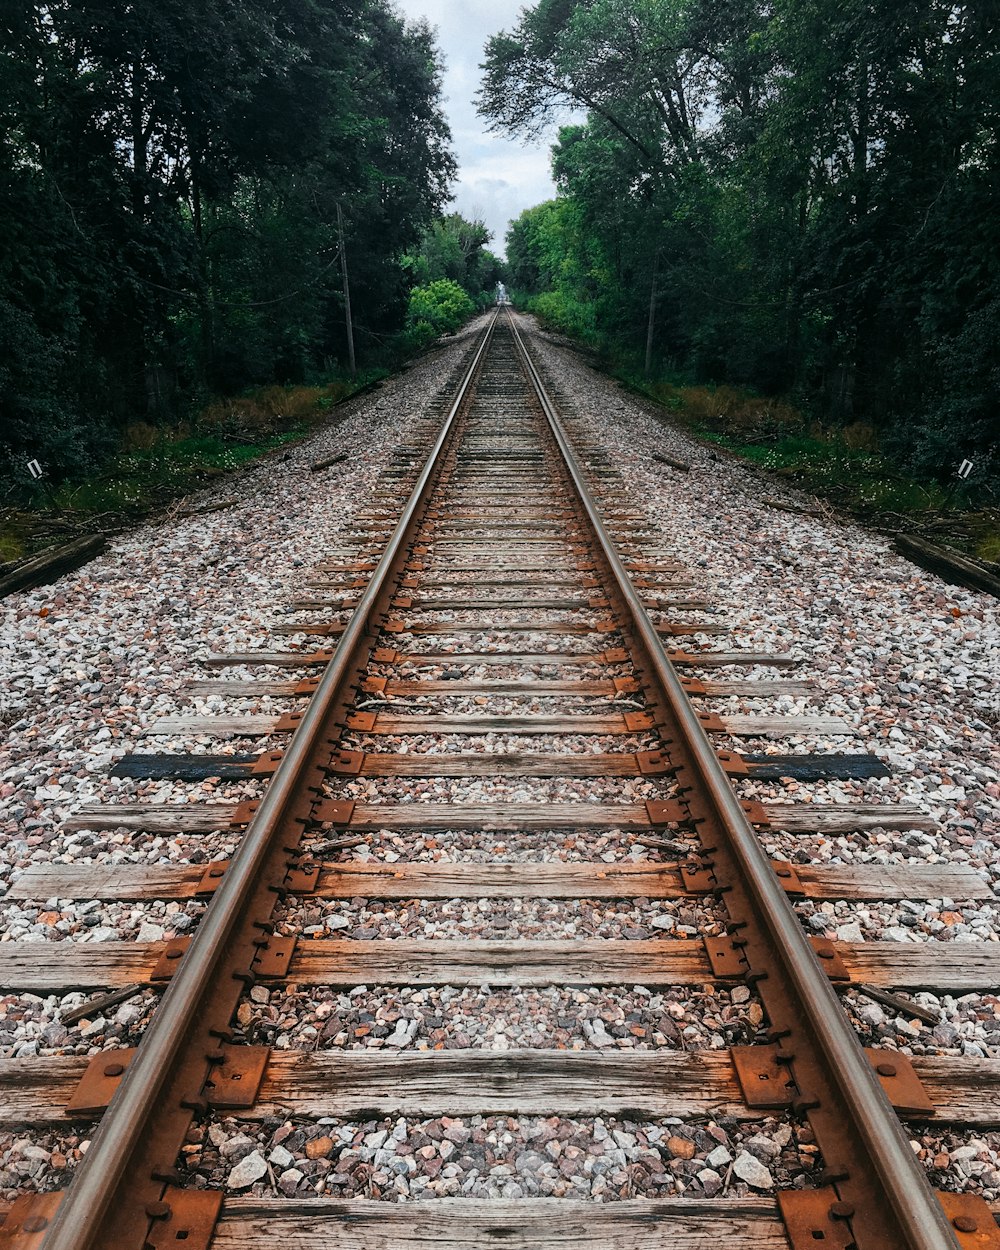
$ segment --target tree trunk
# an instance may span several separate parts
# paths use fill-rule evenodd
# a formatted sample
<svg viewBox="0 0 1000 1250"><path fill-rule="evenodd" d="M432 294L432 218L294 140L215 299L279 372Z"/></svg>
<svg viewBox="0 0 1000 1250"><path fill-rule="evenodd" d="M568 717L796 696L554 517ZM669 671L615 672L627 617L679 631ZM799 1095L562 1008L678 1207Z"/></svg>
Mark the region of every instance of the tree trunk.
<svg viewBox="0 0 1000 1250"><path fill-rule="evenodd" d="M196 244L198 277L197 296L202 381L214 380L215 334L213 295L208 263L205 254L203 201L197 164L192 158L192 209L194 232Z"/></svg>
<svg viewBox="0 0 1000 1250"><path fill-rule="evenodd" d="M654 259L651 283L645 355L645 377L648 382L651 375L655 325L656 304L658 296L657 286L658 278L659 254L657 251Z"/></svg>
<svg viewBox="0 0 1000 1250"><path fill-rule="evenodd" d="M356 377L356 362L349 280L342 209L339 200L337 206L337 214L344 303L349 363L350 372L352 378Z"/></svg>
<svg viewBox="0 0 1000 1250"><path fill-rule="evenodd" d="M148 160L148 148L145 129L144 107L145 71L140 54L136 55L132 68L132 90L130 104L130 119L132 135L133 157L133 177L132 200L133 213L138 220L145 220L146 211L145 184Z"/></svg>

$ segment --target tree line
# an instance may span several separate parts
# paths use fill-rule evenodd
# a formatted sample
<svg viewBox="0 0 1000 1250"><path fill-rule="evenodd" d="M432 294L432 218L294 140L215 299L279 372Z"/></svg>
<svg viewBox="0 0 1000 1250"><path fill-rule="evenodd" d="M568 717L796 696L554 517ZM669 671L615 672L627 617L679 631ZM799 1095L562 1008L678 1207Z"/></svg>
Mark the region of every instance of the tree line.
<svg viewBox="0 0 1000 1250"><path fill-rule="evenodd" d="M644 356L647 370L790 395L806 412L836 428L859 422L873 428L882 444L923 470L947 473L966 455L985 473L997 467L1000 308L1000 12L995 5L917 0L540 0L488 44L480 109L493 127L535 136L572 109L586 119L561 128L552 154L559 199L526 212L512 227L508 249L512 285L536 297L541 311L563 328Z"/></svg>
<svg viewBox="0 0 1000 1250"><path fill-rule="evenodd" d="M440 99L442 65L428 25L406 23L385 0L50 0L5 6L0 25L0 470L22 476L25 456L40 456L54 476L100 461L130 422L177 423L211 396L263 382L300 382L349 362L344 290L350 291L357 353L371 360L403 326L411 282L403 260L445 205L455 169Z"/></svg>

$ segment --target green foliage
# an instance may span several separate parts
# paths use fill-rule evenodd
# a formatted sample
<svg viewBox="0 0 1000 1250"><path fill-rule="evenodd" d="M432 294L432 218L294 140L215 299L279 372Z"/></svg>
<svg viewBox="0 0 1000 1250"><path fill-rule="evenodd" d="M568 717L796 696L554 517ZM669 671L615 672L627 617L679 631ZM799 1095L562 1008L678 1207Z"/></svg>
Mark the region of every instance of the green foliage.
<svg viewBox="0 0 1000 1250"><path fill-rule="evenodd" d="M1000 201L1000 30L987 6L946 2L786 0L719 5L718 0L539 0L521 11L516 27L489 40L480 108L492 127L538 134L568 105L586 114L586 123L562 129L552 155L559 200L527 211L513 226L508 242L512 286L538 299L548 321L636 364L649 352L646 374L748 387L767 395L788 395L808 416L830 427L871 426L888 454L922 479L948 479L963 456L976 461L977 489L987 490L1000 469L996 396L1000 387L1000 236L993 228Z"/></svg>
<svg viewBox="0 0 1000 1250"><path fill-rule="evenodd" d="M438 280L447 279L461 287L477 307L482 308L495 300L497 282L506 281L506 265L486 248L492 237L482 220L470 221L456 213L438 218L422 231L418 244L404 257L404 265L413 286L427 286Z"/></svg>
<svg viewBox="0 0 1000 1250"><path fill-rule="evenodd" d="M417 287L411 292L407 317L408 328L418 342L456 331L475 311L475 305L467 293L455 282L448 279L439 279L424 286Z"/></svg>
<svg viewBox="0 0 1000 1250"><path fill-rule="evenodd" d="M249 385L308 382L328 376L346 356L341 246L352 282L355 339L363 362L373 361L405 320L408 286L400 258L442 209L455 168L441 106L441 64L427 23L408 24L387 0L200 0L137 0L125 6L108 0L32 0L5 13L0 78L0 470L16 492L26 459L39 456L55 481L92 472L121 442L125 428L140 421L169 433L214 393L237 394Z"/></svg>
<svg viewBox="0 0 1000 1250"><path fill-rule="evenodd" d="M239 396L210 403L178 431L173 433L141 422L130 425L125 432L126 449L107 456L99 468L87 473L80 471L63 481L45 502L75 513L111 513L139 516L178 497L202 488L207 481L239 468L308 434L324 421L331 407L384 374L382 370L369 370L356 379L339 378L322 386L271 386L248 390Z"/></svg>
<svg viewBox="0 0 1000 1250"><path fill-rule="evenodd" d="M528 310L536 314L543 325L565 334L579 338L585 341L593 339L595 328L594 306L575 298L564 290L544 292L528 300Z"/></svg>
<svg viewBox="0 0 1000 1250"><path fill-rule="evenodd" d="M116 456L106 463L100 476L80 482L66 481L55 493L54 502L61 508L82 512L140 514L165 501L201 488L211 478L240 467L301 436L307 431L302 426L236 445L221 435L194 436L174 442L163 441L148 449Z"/></svg>

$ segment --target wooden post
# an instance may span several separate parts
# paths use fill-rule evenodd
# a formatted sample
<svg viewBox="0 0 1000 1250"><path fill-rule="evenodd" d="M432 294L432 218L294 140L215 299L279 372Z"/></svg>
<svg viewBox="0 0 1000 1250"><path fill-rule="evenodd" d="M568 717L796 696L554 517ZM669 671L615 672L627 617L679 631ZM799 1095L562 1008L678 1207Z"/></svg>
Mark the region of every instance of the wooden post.
<svg viewBox="0 0 1000 1250"><path fill-rule="evenodd" d="M340 255L342 276L349 363L352 378L356 377L356 363L349 281L342 210L341 203L337 201L337 213Z"/></svg>
<svg viewBox="0 0 1000 1250"><path fill-rule="evenodd" d="M652 274L646 344L645 367L645 377L648 382L651 375L655 322L655 313L657 297L657 289L659 254L658 250L654 257L654 262Z"/></svg>

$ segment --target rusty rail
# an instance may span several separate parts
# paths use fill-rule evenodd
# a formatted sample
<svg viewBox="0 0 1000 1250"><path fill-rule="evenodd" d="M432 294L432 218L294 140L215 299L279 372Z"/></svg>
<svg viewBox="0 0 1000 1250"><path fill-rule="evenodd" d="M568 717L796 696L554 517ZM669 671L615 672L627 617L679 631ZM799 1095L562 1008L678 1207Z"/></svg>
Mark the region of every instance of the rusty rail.
<svg viewBox="0 0 1000 1250"><path fill-rule="evenodd" d="M768 1013L771 1046L745 1048L771 1060L797 1091L791 1110L808 1118L827 1168L817 1187L778 1195L792 1245L811 1244L809 1228L836 1228L827 1245L865 1250L954 1250L961 1244L912 1152L895 1114L739 801L610 537L564 424L556 411L510 313L506 313L514 343L562 459L562 466L591 532L594 558L603 568L609 601L631 648L664 749L662 774L671 774L703 847L697 870L708 877L729 918L726 936L705 942L712 960L755 987ZM336 744L373 643L387 615L429 504L431 488L446 471L459 417L481 368L502 310L498 309L479 343L403 512L208 910L159 1007L46 1234L42 1250L135 1250L160 1243L154 1227L170 1203L206 1204L204 1220L212 1227L222 1194L181 1189L173 1165L189 1124L207 1104L203 1092L230 1055L253 1048L228 1046L231 1015L260 960L281 955L269 919L297 862L299 841L321 798L321 764Z"/></svg>
<svg viewBox="0 0 1000 1250"><path fill-rule="evenodd" d="M281 886L266 878L276 876L279 883L289 867L276 843L295 835L288 826L298 822L299 835L315 800L307 775L332 723L353 698L352 680L373 641L372 624L386 611L399 575L460 413L487 352L500 311L493 316L459 386L439 434L383 554L287 750L183 960L168 987L134 1059L106 1111L90 1147L46 1234L43 1250L107 1250L111 1246L143 1247L160 1208L187 1125L200 1106L190 1091L201 1089L226 1040L228 1022L235 1007L227 990L240 994L262 941L266 945L267 925L252 918L270 915ZM170 1157L157 1156L157 1137L175 1138L181 1133ZM169 1116L175 1121L165 1134L162 1122Z"/></svg>
<svg viewBox="0 0 1000 1250"><path fill-rule="evenodd" d="M695 778L687 788L687 802L729 913L738 951L767 1008L774 1040L782 1043L785 1063L801 1092L799 1109L807 1114L825 1159L831 1198L860 1250L955 1250L959 1243L844 1012L833 987L782 888L614 546L561 421L509 311L507 315L520 354L593 532L616 594L622 625L638 644L640 669L644 668L653 690L646 703L661 717L675 775Z"/></svg>

